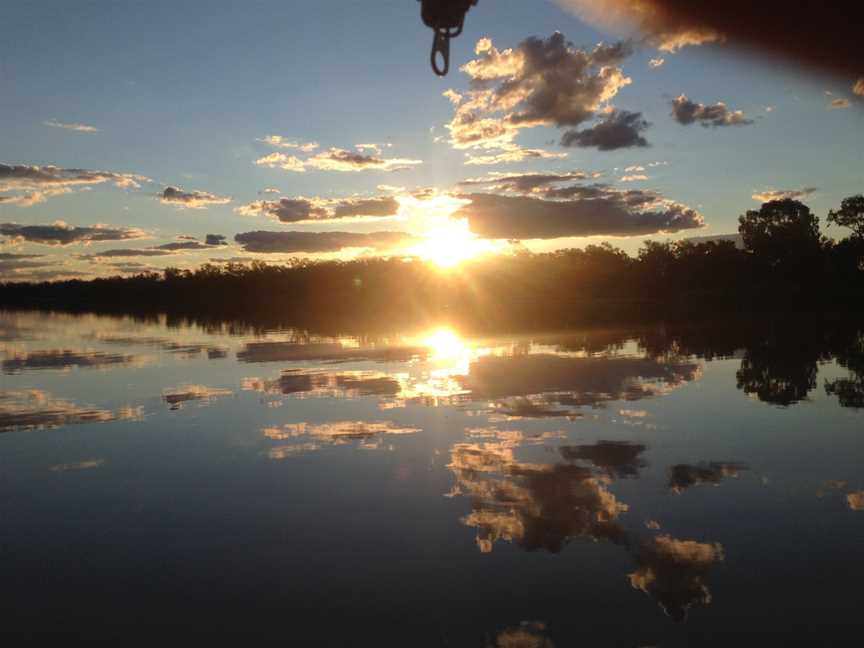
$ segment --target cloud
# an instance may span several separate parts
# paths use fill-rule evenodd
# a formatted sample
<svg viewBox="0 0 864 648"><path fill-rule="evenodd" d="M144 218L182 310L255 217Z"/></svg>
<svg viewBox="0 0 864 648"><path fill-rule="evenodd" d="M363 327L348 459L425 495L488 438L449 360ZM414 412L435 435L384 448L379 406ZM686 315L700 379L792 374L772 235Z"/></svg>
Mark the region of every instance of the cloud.
<svg viewBox="0 0 864 648"><path fill-rule="evenodd" d="M695 465L685 464L679 464L672 466L669 470L668 488L672 491L679 494L690 487L705 484L719 485L723 478L730 477L737 477L741 471L749 470L748 465L740 463L703 462Z"/></svg>
<svg viewBox="0 0 864 648"><path fill-rule="evenodd" d="M842 109L850 107L851 104L849 100L845 98L834 98L828 105L828 109Z"/></svg>
<svg viewBox="0 0 864 648"><path fill-rule="evenodd" d="M43 122L45 126L70 130L77 132L88 133L92 133L99 132L99 129L92 126L81 123L68 123L60 122L56 119L53 119Z"/></svg>
<svg viewBox="0 0 864 648"><path fill-rule="evenodd" d="M207 192L199 191L185 191L176 187L170 186L165 188L161 195L160 199L160 203L173 205L180 208L199 209L204 209L211 205L220 205L230 203L232 199L230 197L218 196Z"/></svg>
<svg viewBox="0 0 864 648"><path fill-rule="evenodd" d="M309 142L305 143L294 140L289 140L282 136L278 135L269 135L259 140L275 147L290 149L296 149L308 153L313 151L319 147L318 142Z"/></svg>
<svg viewBox="0 0 864 648"><path fill-rule="evenodd" d="M84 255L78 255L77 258L84 260L88 260L102 258L143 256L147 257L156 256L163 256L173 254L169 251L156 249L145 248L143 249L111 249Z"/></svg>
<svg viewBox="0 0 864 648"><path fill-rule="evenodd" d="M705 582L712 566L724 559L723 547L718 543L703 543L691 540L679 540L667 535L659 535L644 545L637 555L638 569L628 576L633 587L648 594L657 601L667 614L677 621L685 621L689 608L694 604L708 605L711 601L711 595Z"/></svg>
<svg viewBox="0 0 864 648"><path fill-rule="evenodd" d="M576 197L566 200L554 200L525 196L509 196L485 193L461 195L472 202L461 208L455 216L467 218L472 232L484 238L501 239L544 239L586 236L637 236L663 232L670 233L702 227L704 223L703 217L695 210L684 205L661 199L655 194L636 190L622 191L596 185L586 187L580 186L549 190L547 196L564 197L565 193Z"/></svg>
<svg viewBox="0 0 864 648"><path fill-rule="evenodd" d="M396 215L399 207L398 201L391 196L367 198L355 198L332 200L317 198L282 198L277 201L269 201L261 200L239 207L235 211L245 216L256 216L261 215L270 217L281 222L291 223L308 221L342 219L361 216L372 217L388 217Z"/></svg>
<svg viewBox="0 0 864 648"><path fill-rule="evenodd" d="M857 96L864 97L864 77L860 77L854 82L852 86L852 90L853 94Z"/></svg>
<svg viewBox="0 0 864 648"><path fill-rule="evenodd" d="M753 193L752 199L761 202L768 202L776 200L793 199L798 199L805 198L818 191L818 187L808 187L800 189L774 190L765 190Z"/></svg>
<svg viewBox="0 0 864 648"><path fill-rule="evenodd" d="M162 399L169 405L172 410L180 409L184 403L195 401L199 401L203 404L208 404L217 397L232 395L232 391L227 389L206 387L205 385L193 384L188 384L175 388L163 390Z"/></svg>
<svg viewBox="0 0 864 648"><path fill-rule="evenodd" d="M79 406L68 400L53 397L50 393L37 389L0 391L0 431L47 429L73 424L98 423L141 418L141 408L127 407L114 411L87 406Z"/></svg>
<svg viewBox="0 0 864 648"><path fill-rule="evenodd" d="M6 275L10 273L18 273L21 271L29 271L35 268L40 268L59 265L55 259L43 258L40 260L33 260L34 257L40 257L43 255L28 255L0 254L0 276Z"/></svg>
<svg viewBox="0 0 864 648"><path fill-rule="evenodd" d="M640 112L617 111L613 109L606 118L588 129L566 131L561 138L561 145L567 147L595 147L599 150L606 151L627 148L648 146L648 141L639 134L649 127L650 123L645 120Z"/></svg>
<svg viewBox="0 0 864 648"><path fill-rule="evenodd" d="M501 152L485 155L474 155L467 152L465 165L494 165L504 163L518 162L533 159L559 159L567 157L567 153L555 153L546 151L542 149L530 149L524 148L514 145L506 145Z"/></svg>
<svg viewBox="0 0 864 648"><path fill-rule="evenodd" d="M225 235L211 234L206 234L205 243L209 246L217 246L228 245Z"/></svg>
<svg viewBox="0 0 864 648"><path fill-rule="evenodd" d="M631 175L627 175L621 176L620 181L624 182L643 181L648 180L648 176L643 174L633 174Z"/></svg>
<svg viewBox="0 0 864 648"><path fill-rule="evenodd" d="M148 178L140 175L70 168L62 168L49 165L45 166L0 164L0 191L27 190L38 190L48 188L90 186L105 183L112 183L119 188L140 188L140 182L150 182Z"/></svg>
<svg viewBox="0 0 864 648"><path fill-rule="evenodd" d="M414 237L404 232L385 231L366 233L338 232L301 232L297 231L281 232L254 231L237 234L233 239L248 252L277 253L312 253L335 252L348 248L365 248L380 249L391 248L410 242Z"/></svg>
<svg viewBox="0 0 864 648"><path fill-rule="evenodd" d="M139 361L138 357L124 354L116 354L94 351L52 350L10 353L2 363L2 373L7 374L17 374L23 371L68 369L72 367L83 368L102 368L114 366L129 366Z"/></svg>
<svg viewBox="0 0 864 648"><path fill-rule="evenodd" d="M126 240L144 238L147 234L138 228L122 227L117 228L99 224L93 226L79 227L71 226L60 220L51 225L23 225L15 223L0 223L0 234L15 240L22 240L39 244L63 246L73 244L101 241Z"/></svg>
<svg viewBox="0 0 864 648"><path fill-rule="evenodd" d="M616 96L619 90L631 82L618 65L633 52L629 43L602 44L589 51L576 48L558 31L547 38L531 37L524 40L514 49L498 50L487 37L478 41L475 50L477 57L460 68L471 78L472 89L463 96L452 92L448 97L455 106L455 114L448 126L451 145L458 149L506 149L514 147L513 140L521 129L539 126L577 126L595 117L596 113Z"/></svg>
<svg viewBox="0 0 864 648"><path fill-rule="evenodd" d="M297 157L292 155L288 155L281 153L275 152L259 158L255 162L256 165L271 168L277 168L288 171L299 172L305 172L306 169L304 161Z"/></svg>
<svg viewBox="0 0 864 648"><path fill-rule="evenodd" d="M742 111L733 111L727 108L726 103L720 102L709 105L693 102L683 94L672 101L672 116L679 124L686 125L698 123L704 127L738 126L751 125L754 121L747 119Z"/></svg>
<svg viewBox="0 0 864 648"><path fill-rule="evenodd" d="M384 158L374 154L367 154L336 148L331 148L306 159L302 159L295 156L276 152L255 160L256 165L296 172L304 172L308 169L345 172L370 170L387 171L395 171L407 169L422 163L421 160L398 158Z"/></svg>
<svg viewBox="0 0 864 648"><path fill-rule="evenodd" d="M577 180L583 180L589 178L588 174L582 171L573 171L560 173L549 172L545 173L512 173L492 172L481 178L470 178L459 182L459 186L470 186L489 185L489 188L498 191L509 191L519 193L531 193L543 189L548 185Z"/></svg>
<svg viewBox="0 0 864 648"><path fill-rule="evenodd" d="M656 69L664 65L666 59L662 58L653 58L649 60L648 64L651 69Z"/></svg>
<svg viewBox="0 0 864 648"><path fill-rule="evenodd" d="M197 241L190 241L186 240L184 241L177 241L156 246L151 249L158 250L170 251L193 250L209 249L213 246Z"/></svg>
<svg viewBox="0 0 864 648"><path fill-rule="evenodd" d="M0 164L0 193L13 193L13 195L0 195L0 204L7 204L22 207L27 207L44 202L49 198L103 183L111 183L120 188L140 188L140 182L150 182L148 178L140 175L78 169L67 169L49 165L45 166Z"/></svg>

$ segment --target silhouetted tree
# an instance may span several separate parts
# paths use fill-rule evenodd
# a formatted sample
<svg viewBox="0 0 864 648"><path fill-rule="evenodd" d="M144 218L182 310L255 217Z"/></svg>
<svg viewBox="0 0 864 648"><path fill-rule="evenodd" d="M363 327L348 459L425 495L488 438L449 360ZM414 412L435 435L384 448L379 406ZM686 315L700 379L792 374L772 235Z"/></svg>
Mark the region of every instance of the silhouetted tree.
<svg viewBox="0 0 864 648"><path fill-rule="evenodd" d="M778 281L798 288L815 280L821 273L825 238L820 233L818 219L805 204L795 200L785 199L763 203L759 210L749 210L739 218L739 230L746 251L750 256L755 274L754 281L769 280L776 289Z"/></svg>
<svg viewBox="0 0 864 648"><path fill-rule="evenodd" d="M840 209L836 210L830 210L827 217L828 224L836 224L851 229L855 237L860 238L864 238L864 195L858 195L848 197L842 200Z"/></svg>

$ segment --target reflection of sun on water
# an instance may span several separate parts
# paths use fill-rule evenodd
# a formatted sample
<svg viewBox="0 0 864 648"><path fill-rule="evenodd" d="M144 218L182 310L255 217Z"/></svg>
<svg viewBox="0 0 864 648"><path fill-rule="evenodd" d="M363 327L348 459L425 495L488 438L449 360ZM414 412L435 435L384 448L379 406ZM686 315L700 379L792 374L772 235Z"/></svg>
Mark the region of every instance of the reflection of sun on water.
<svg viewBox="0 0 864 648"><path fill-rule="evenodd" d="M467 348L465 343L460 336L450 329L446 328L439 328L434 331L424 338L424 344L431 350L431 358L436 361L451 361L460 357L466 352Z"/></svg>
<svg viewBox="0 0 864 648"><path fill-rule="evenodd" d="M407 251L444 269L453 268L463 262L482 255L502 251L504 246L495 242L478 238L470 229L467 219L458 219L451 216L468 201L445 195L440 195L422 200L408 196L399 197L401 215L407 218L417 233L419 242Z"/></svg>

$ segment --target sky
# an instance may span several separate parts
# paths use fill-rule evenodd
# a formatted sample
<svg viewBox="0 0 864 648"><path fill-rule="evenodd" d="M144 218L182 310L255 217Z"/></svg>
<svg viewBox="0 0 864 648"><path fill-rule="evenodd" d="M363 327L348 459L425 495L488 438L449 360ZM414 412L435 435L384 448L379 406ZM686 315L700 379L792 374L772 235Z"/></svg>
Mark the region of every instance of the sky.
<svg viewBox="0 0 864 648"><path fill-rule="evenodd" d="M864 82L738 49L721 34L680 28L638 34L585 18L585 0L481 0L467 15L464 32L451 43L451 73L440 79L428 67L432 33L421 21L417 1L320 2L12 2L0 6L0 281L87 277L241 259L337 258L408 253L449 264L477 254L522 248L545 251L608 241L634 254L646 239L664 240L735 233L739 215L772 197L797 196L822 218L846 196L864 192Z"/></svg>

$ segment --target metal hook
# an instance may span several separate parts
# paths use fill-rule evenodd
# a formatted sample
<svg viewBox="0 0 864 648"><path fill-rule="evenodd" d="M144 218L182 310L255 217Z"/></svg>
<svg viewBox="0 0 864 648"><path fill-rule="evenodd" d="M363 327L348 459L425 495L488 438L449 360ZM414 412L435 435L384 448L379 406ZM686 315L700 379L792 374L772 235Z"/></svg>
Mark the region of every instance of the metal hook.
<svg viewBox="0 0 864 648"><path fill-rule="evenodd" d="M446 76L449 70L449 53L450 35L448 29L445 28L441 29L436 28L430 58L431 66L436 75L441 76ZM439 67L437 57L439 53L443 60L443 69Z"/></svg>

